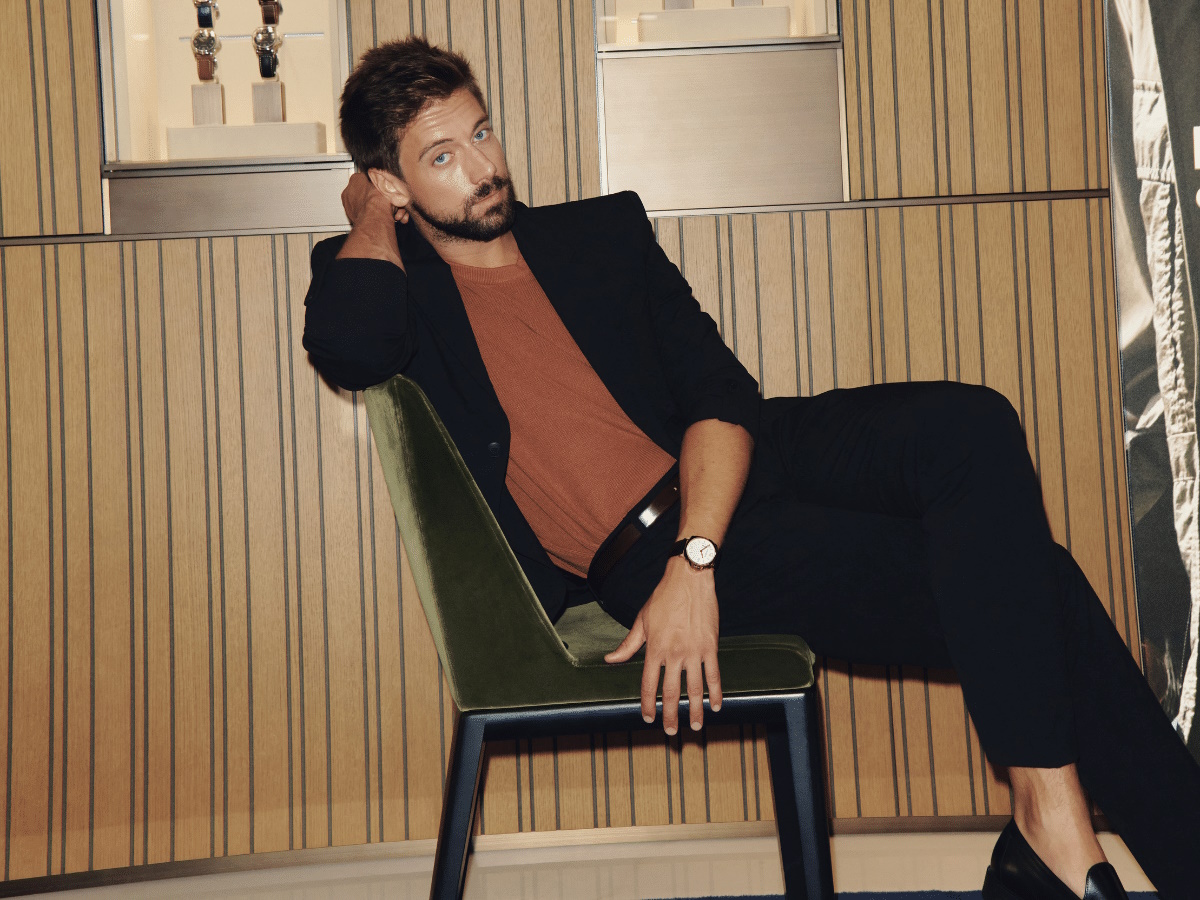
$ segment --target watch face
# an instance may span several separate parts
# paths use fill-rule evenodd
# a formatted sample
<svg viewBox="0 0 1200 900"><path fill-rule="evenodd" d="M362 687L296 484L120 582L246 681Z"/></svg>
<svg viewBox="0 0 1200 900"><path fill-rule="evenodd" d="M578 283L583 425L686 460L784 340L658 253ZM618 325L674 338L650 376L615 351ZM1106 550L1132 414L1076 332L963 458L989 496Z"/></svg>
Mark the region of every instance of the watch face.
<svg viewBox="0 0 1200 900"><path fill-rule="evenodd" d="M698 567L706 567L711 566L717 554L717 548L708 538L694 537L685 544L685 555L691 564Z"/></svg>
<svg viewBox="0 0 1200 900"><path fill-rule="evenodd" d="M265 25L259 27L254 31L253 38L253 42L257 52L261 53L268 52L278 49L282 42L282 40L272 26Z"/></svg>
<svg viewBox="0 0 1200 900"><path fill-rule="evenodd" d="M213 31L206 29L196 31L192 38L192 47L195 54L213 56L219 48L220 43Z"/></svg>

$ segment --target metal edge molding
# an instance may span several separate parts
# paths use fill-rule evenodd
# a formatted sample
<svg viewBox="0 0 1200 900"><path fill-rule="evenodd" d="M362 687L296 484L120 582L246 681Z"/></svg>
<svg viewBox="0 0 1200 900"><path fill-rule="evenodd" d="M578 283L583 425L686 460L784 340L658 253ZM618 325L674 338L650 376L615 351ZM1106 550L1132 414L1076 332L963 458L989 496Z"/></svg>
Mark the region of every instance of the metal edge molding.
<svg viewBox="0 0 1200 900"><path fill-rule="evenodd" d="M650 215L657 218L680 218L717 215L762 214L926 206L954 206L996 203L1025 203L1085 199L1108 199L1108 189L1083 190L972 195L935 196L792 205L686 210L648 210ZM163 238L191 238L348 231L349 225L344 221L332 224L294 222L269 228L240 226L226 227L199 227L192 230L172 232L135 231L119 233L43 236L35 235L0 238L0 246L59 245L131 240L151 240Z"/></svg>
<svg viewBox="0 0 1200 900"><path fill-rule="evenodd" d="M202 231L273 231L299 227L309 230L344 229L349 227L339 200L347 178L347 168L327 168L274 171L235 171L144 174L139 177L107 179L111 235L155 234L172 235Z"/></svg>

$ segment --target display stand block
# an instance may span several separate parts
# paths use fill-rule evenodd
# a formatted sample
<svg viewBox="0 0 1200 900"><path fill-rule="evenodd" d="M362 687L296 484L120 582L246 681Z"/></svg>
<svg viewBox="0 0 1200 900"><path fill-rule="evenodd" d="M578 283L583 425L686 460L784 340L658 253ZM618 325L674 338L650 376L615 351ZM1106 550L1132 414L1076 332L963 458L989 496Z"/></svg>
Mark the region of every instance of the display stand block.
<svg viewBox="0 0 1200 900"><path fill-rule="evenodd" d="M284 94L282 81L265 81L252 84L252 97L253 119L254 123L278 123L285 122Z"/></svg>
<svg viewBox="0 0 1200 900"><path fill-rule="evenodd" d="M216 125L192 127L167 128L168 159L223 159L278 156L310 156L325 153L326 143L325 126L320 122L302 123L277 122L248 125Z"/></svg>
<svg viewBox="0 0 1200 900"><path fill-rule="evenodd" d="M759 5L739 5L720 8L690 8L664 9L660 12L639 14L637 19L638 41L665 41L678 42L722 40L743 40L769 38L787 38L790 34L790 6L763 6Z"/></svg>
<svg viewBox="0 0 1200 900"><path fill-rule="evenodd" d="M198 126L222 125L225 120L224 91L223 85L215 82L201 83L191 86L192 95L193 125Z"/></svg>

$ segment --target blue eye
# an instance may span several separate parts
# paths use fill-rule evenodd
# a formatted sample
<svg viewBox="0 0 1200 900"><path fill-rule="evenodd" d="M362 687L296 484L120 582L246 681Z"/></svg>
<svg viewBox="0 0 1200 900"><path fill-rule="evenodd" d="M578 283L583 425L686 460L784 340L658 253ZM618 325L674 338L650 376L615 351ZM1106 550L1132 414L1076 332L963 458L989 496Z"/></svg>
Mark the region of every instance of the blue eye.
<svg viewBox="0 0 1200 900"><path fill-rule="evenodd" d="M449 152L443 152L433 159L433 165L442 165L449 160Z"/></svg>
<svg viewBox="0 0 1200 900"><path fill-rule="evenodd" d="M476 141L481 141L486 139L490 134L490 129L486 128L481 128L474 136Z"/></svg>

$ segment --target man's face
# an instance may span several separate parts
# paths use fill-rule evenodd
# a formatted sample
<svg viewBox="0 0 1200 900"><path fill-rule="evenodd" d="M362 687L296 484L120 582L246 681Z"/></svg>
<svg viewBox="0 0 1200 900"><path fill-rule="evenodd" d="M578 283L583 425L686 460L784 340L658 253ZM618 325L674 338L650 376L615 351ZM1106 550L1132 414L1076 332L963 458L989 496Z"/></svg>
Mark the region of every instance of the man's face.
<svg viewBox="0 0 1200 900"><path fill-rule="evenodd" d="M436 236L451 240L488 242L510 231L515 214L515 199L501 144L494 134L487 114L469 90L460 89L444 100L431 103L414 118L403 134L399 150L400 167L409 195L408 209L418 221L423 221Z"/></svg>

